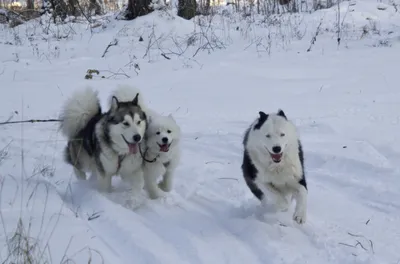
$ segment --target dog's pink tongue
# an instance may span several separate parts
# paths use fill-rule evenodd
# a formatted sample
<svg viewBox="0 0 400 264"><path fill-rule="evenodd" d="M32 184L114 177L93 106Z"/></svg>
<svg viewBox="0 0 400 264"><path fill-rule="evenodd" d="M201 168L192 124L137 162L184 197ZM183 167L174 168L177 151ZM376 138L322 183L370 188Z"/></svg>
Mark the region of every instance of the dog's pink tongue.
<svg viewBox="0 0 400 264"><path fill-rule="evenodd" d="M160 146L160 151L164 152L168 152L169 150L168 144L165 144Z"/></svg>
<svg viewBox="0 0 400 264"><path fill-rule="evenodd" d="M283 154L271 154L271 157L275 160L280 160L282 155Z"/></svg>
<svg viewBox="0 0 400 264"><path fill-rule="evenodd" d="M136 154L138 152L138 148L137 144L131 144L127 145L129 146L129 153L132 154Z"/></svg>

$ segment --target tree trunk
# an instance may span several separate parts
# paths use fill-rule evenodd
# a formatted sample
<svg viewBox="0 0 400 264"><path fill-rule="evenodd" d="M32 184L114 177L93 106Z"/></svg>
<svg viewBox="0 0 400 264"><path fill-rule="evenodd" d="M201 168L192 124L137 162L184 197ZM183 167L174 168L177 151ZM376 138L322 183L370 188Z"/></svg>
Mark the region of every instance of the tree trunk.
<svg viewBox="0 0 400 264"><path fill-rule="evenodd" d="M70 16L74 16L76 17L80 15L80 14L77 1L79 0L69 0L67 1L68 3L68 13Z"/></svg>
<svg viewBox="0 0 400 264"><path fill-rule="evenodd" d="M152 12L153 11L151 7L150 6L151 0L128 0L128 4L125 11L123 15L122 14L123 19L130 20L132 20L140 16L143 16L148 14Z"/></svg>
<svg viewBox="0 0 400 264"><path fill-rule="evenodd" d="M210 0L206 0L205 3L204 13L205 12L203 15L209 15L210 7Z"/></svg>
<svg viewBox="0 0 400 264"><path fill-rule="evenodd" d="M32 11L33 9L34 11L34 1L32 0L27 0L27 9Z"/></svg>
<svg viewBox="0 0 400 264"><path fill-rule="evenodd" d="M43 0L43 4L41 12L41 16L42 15L46 13L50 13L52 15L54 23L56 23L56 18L59 17L63 22L67 16L67 6L64 2L63 0Z"/></svg>
<svg viewBox="0 0 400 264"><path fill-rule="evenodd" d="M50 0L51 4L52 3L53 10L53 14L54 20L57 16L58 17L63 21L66 19L67 15L67 6L63 0Z"/></svg>
<svg viewBox="0 0 400 264"><path fill-rule="evenodd" d="M290 3L290 0L279 0L279 4L282 5L286 5Z"/></svg>
<svg viewBox="0 0 400 264"><path fill-rule="evenodd" d="M179 0L178 3L178 16L182 17L182 18L190 20L192 18L196 15L196 0Z"/></svg>
<svg viewBox="0 0 400 264"><path fill-rule="evenodd" d="M92 10L94 9L94 14L97 15L101 15L101 13L102 13L100 4L95 0L90 0L90 6L89 11L90 9L90 14L92 14Z"/></svg>

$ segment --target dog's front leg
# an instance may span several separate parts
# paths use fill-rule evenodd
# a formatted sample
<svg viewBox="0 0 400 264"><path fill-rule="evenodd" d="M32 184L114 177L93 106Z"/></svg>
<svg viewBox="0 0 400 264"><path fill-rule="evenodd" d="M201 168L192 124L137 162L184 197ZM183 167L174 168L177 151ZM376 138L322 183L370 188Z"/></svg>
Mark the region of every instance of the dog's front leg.
<svg viewBox="0 0 400 264"><path fill-rule="evenodd" d="M144 186L144 182L143 171L140 169L139 169L134 172L133 171L132 182L132 193L135 195L139 195L141 192Z"/></svg>
<svg viewBox="0 0 400 264"><path fill-rule="evenodd" d="M282 187L280 188L271 183L267 183L266 186L267 189L273 194L275 199L275 203L278 209L282 211L287 211L289 208L290 204L286 196L286 193Z"/></svg>
<svg viewBox="0 0 400 264"><path fill-rule="evenodd" d="M162 180L159 184L159 186L162 190L166 192L170 192L172 190L173 180L174 173L177 166L177 164L175 163L165 163L164 166L166 170L163 176Z"/></svg>
<svg viewBox="0 0 400 264"><path fill-rule="evenodd" d="M164 196L164 192L159 188L157 182L158 178L161 174L160 166L155 164L151 164L147 165L145 164L143 167L143 173L144 171L143 179L144 177L145 188L148 194L151 199L156 199L160 197Z"/></svg>
<svg viewBox="0 0 400 264"><path fill-rule="evenodd" d="M135 157L133 156L129 156L124 159L118 172L122 179L128 183L132 186L132 192L135 194L140 194L140 193L144 186L143 172L142 168L142 164L141 164L137 162Z"/></svg>
<svg viewBox="0 0 400 264"><path fill-rule="evenodd" d="M162 181L158 185L160 189L166 192L170 192L172 190L173 180L173 170L166 170L165 175L164 173Z"/></svg>
<svg viewBox="0 0 400 264"><path fill-rule="evenodd" d="M247 183L250 189L253 193L260 201L263 207L267 207L269 206L268 204L269 198L267 198L269 189L268 191L267 185L261 178L259 175L253 180L251 180L247 179L248 182Z"/></svg>
<svg viewBox="0 0 400 264"><path fill-rule="evenodd" d="M95 169L95 173L93 174L97 175L97 182L99 190L106 192L111 192L112 190L112 183L111 185L112 176L115 174L116 166L113 164L117 162L109 158L103 154L100 154L95 160L96 164Z"/></svg>
<svg viewBox="0 0 400 264"><path fill-rule="evenodd" d="M131 208L135 208L140 205L144 203L145 197L142 193L142 190L144 186L143 171L141 167L138 168L134 171L132 171L131 166L130 168L131 163L127 163L127 166L122 166L120 171L119 172L120 175L124 180L125 181L130 184L131 188L131 194L130 198L126 201L127 203Z"/></svg>
<svg viewBox="0 0 400 264"><path fill-rule="evenodd" d="M97 171L96 176L97 174L97 182L99 190L105 192L111 192L112 187L111 182L111 180L112 176L108 174L103 172Z"/></svg>
<svg viewBox="0 0 400 264"><path fill-rule="evenodd" d="M297 190L295 190L294 195L296 202L295 212L294 213L293 218L298 224L302 224L306 222L307 214L307 197L308 193L306 188L303 185L299 184Z"/></svg>

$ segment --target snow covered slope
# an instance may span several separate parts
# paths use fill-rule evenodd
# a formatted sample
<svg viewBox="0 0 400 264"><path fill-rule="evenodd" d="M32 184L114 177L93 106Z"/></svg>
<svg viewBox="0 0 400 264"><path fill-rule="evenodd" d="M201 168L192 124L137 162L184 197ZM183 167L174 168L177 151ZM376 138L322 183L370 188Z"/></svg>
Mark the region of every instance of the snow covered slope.
<svg viewBox="0 0 400 264"><path fill-rule="evenodd" d="M106 28L92 35L77 26L75 35L69 39L40 41L40 34L32 35L31 40L21 37L19 45L0 44L0 81L1 85L0 120L8 120L57 118L62 102L76 89L89 85L98 89L104 106L110 92L119 83L136 85L141 89L150 107L162 113L172 113L182 128L183 138L182 162L177 170L174 191L164 199L147 201L139 207L133 207L128 191L117 177L113 182L116 191L106 195L98 193L91 182L77 182L70 167L62 162L62 151L66 142L59 132L57 123L0 125L0 223L0 263L25 262L17 253L16 233L26 237L32 253L40 263L67 263L70 259L77 263L199 264L206 263L297 264L346 263L395 264L400 260L400 191L400 92L399 87L400 33L396 25L400 16L393 13L389 19L382 15L386 34L349 38L338 48L333 34L324 30L310 52L306 52L316 25L300 40L291 39L282 51L261 52L258 45L248 46L248 40L234 27L225 30L225 49L212 49L212 54L202 51L193 58L192 53L179 57L165 53L171 45L163 47L164 57L158 47L145 56L151 34L137 32L153 22L165 31L172 28L183 36L194 28L193 22L160 18L158 13L134 22L116 22L111 19ZM302 227L291 221L292 210L285 213L262 209L245 184L240 171L243 133L260 111L274 111L281 107L298 127L304 145L309 192L308 222ZM105 78L84 79L87 69L98 69ZM105 47L116 37L120 41L102 58ZM2 31L12 39L13 31ZM144 42L137 40L142 34ZM308 17L309 21L319 18Z"/></svg>

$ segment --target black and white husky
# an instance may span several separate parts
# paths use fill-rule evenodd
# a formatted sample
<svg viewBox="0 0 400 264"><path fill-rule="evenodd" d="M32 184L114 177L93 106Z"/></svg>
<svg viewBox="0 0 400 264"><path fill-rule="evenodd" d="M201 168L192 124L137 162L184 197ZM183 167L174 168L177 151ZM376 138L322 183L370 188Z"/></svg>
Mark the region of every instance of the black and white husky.
<svg viewBox="0 0 400 264"><path fill-rule="evenodd" d="M77 91L67 100L61 112L61 129L64 135L68 138L68 142L65 152L65 158L66 162L73 166L76 176L81 179L86 179L86 172L91 172L93 176L97 175L99 189L107 192L111 192L111 178L115 175L120 175L123 179L128 179L132 182L134 191L140 192L144 185L142 166L142 158L139 151L147 126L147 118L145 113L139 103L139 93L133 88L124 86L115 90L110 98L110 108L108 112L102 113L97 93L90 88Z"/></svg>
<svg viewBox="0 0 400 264"><path fill-rule="evenodd" d="M280 110L276 113L267 114L261 111L259 112L259 116L246 131L243 142L244 148L243 162L241 166L244 178L251 191L262 203L266 202L266 193L269 192L271 196L275 196L276 205L284 211L288 209L292 198L296 199L296 205L293 218L297 223L302 224L306 222L307 206L307 187L304 169L304 162L302 146L297 133L295 125L287 119L284 111Z"/></svg>

